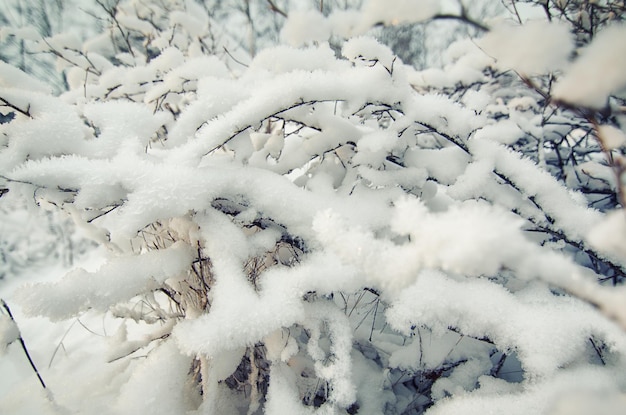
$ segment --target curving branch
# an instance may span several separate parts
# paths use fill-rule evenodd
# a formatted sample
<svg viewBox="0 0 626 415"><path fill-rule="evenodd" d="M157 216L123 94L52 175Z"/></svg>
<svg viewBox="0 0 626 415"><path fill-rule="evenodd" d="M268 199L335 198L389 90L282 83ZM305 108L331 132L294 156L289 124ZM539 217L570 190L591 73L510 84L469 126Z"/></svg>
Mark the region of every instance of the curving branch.
<svg viewBox="0 0 626 415"><path fill-rule="evenodd" d="M467 16L464 11L461 15L449 14L439 14L432 17L432 20L456 20L469 25L482 32L486 32L490 30L487 26Z"/></svg>

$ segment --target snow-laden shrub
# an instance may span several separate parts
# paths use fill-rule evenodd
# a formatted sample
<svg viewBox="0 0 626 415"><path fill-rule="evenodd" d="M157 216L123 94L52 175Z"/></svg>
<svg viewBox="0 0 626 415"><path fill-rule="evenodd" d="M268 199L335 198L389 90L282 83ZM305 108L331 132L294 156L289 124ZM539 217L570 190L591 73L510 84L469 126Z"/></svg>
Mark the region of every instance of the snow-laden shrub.
<svg viewBox="0 0 626 415"><path fill-rule="evenodd" d="M96 270L75 269L58 280L24 287L17 297L26 312L56 321L97 314L120 320L103 355L116 372L96 375L78 370L73 379L49 385L55 406L84 413L390 413L561 413L569 396L609 394L616 403L625 387L626 311L622 287L603 285L597 279L620 283L626 266L623 211L606 213L588 206L597 201L575 190L590 189L613 197L601 207L607 211L621 204L623 131L619 123L619 76L587 102L561 84L590 82L576 69L605 47L603 35L592 41L573 63L569 60L576 42L559 22L496 28L478 41L452 44L445 69L416 72L374 39L361 34L375 22L371 5L358 12L329 16L303 12L282 36L305 45L299 48L283 46L263 50L243 67L215 34L207 14L193 1L147 2L128 0L106 9L112 24L109 32L83 43L64 36L44 40L42 48L52 48L68 67L69 92L55 98L12 67L0 66L0 102L17 116L2 126L0 167L11 190L37 189L36 197L68 213L80 230L107 249L104 263ZM412 2L396 1L385 12L384 21L437 18L436 1L421 13L405 14ZM307 23L307 17L324 24L325 36L337 36L337 28L351 23L339 57ZM588 168L609 172L598 177L578 164L587 156ZM555 76L558 101L547 91ZM570 142L575 150L564 159L561 149ZM553 38L541 44L539 34L547 30ZM606 32L618 37L624 29L612 26Z"/></svg>

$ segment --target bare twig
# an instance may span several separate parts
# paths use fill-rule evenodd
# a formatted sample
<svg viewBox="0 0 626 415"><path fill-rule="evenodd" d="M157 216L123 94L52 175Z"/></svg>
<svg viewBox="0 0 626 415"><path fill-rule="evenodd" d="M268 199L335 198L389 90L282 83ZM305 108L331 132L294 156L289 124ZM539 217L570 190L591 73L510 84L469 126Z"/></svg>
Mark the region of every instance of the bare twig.
<svg viewBox="0 0 626 415"><path fill-rule="evenodd" d="M266 0L268 4L270 10L277 13L286 18L289 16L283 11L275 5L275 3L271 0Z"/></svg>
<svg viewBox="0 0 626 415"><path fill-rule="evenodd" d="M127 32L125 33L118 20L114 8L108 9L105 4L99 0L95 0L98 5L109 15L115 24L125 42L129 53L135 58L135 54L129 40Z"/></svg>
<svg viewBox="0 0 626 415"><path fill-rule="evenodd" d="M601 362L603 366L607 364L606 363L602 354L600 347L598 347L598 346L594 340L593 337L590 337L589 340L592 346Z"/></svg>
<svg viewBox="0 0 626 415"><path fill-rule="evenodd" d="M247 68L250 66L242 62L233 56L228 49L224 46L223 45L223 49L226 54L235 62Z"/></svg>
<svg viewBox="0 0 626 415"><path fill-rule="evenodd" d="M27 348L24 340L20 333L19 337L18 339L25 354L32 368L36 374L43 388L46 389L46 385L43 380L36 366L33 361ZM12 321L16 324L15 320L9 307L6 302L2 299L0 299L0 302L8 314Z"/></svg>
<svg viewBox="0 0 626 415"><path fill-rule="evenodd" d="M20 108L1 97L0 98L0 105L8 107L30 118L33 118L31 114L30 113L30 103L28 106L26 110L24 110Z"/></svg>
<svg viewBox="0 0 626 415"><path fill-rule="evenodd" d="M475 20L464 14L459 15L449 14L440 14L432 17L432 20L457 20L461 22L465 23L483 32L489 31L489 28L483 24Z"/></svg>

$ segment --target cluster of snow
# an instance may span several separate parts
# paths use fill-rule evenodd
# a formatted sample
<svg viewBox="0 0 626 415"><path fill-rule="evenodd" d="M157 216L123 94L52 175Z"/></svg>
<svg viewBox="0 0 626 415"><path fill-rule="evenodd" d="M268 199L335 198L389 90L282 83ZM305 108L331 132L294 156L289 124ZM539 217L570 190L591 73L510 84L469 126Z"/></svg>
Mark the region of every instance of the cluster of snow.
<svg viewBox="0 0 626 415"><path fill-rule="evenodd" d="M552 23L541 21L532 21L519 26L502 25L493 29L478 42L479 46L489 55L495 59L497 67L502 70L513 69L525 75L537 75L555 71L564 68L574 47L572 36L567 25L563 23Z"/></svg>
<svg viewBox="0 0 626 415"><path fill-rule="evenodd" d="M193 257L187 246L182 243L176 243L167 249L149 252L138 257L121 257L110 260L97 271L92 273L79 269L70 272L60 281L52 283L40 283L34 286L26 286L21 291L22 301L26 304L30 304L27 310L30 314L44 315L53 320L66 319L88 309L106 311L113 304L120 303L144 292L152 290L161 285L166 279L175 277L188 267ZM71 302L48 301L50 292L55 292L62 297L72 298ZM131 274L130 270L136 271Z"/></svg>
<svg viewBox="0 0 626 415"><path fill-rule="evenodd" d="M307 44L327 42L333 35L347 39L351 37L364 34L372 27L379 24L390 25L396 25L423 22L435 16L440 10L440 3L435 0L389 0L384 2L379 0L367 0L359 11L336 10L327 17L315 10L295 11L290 14L281 32L281 36L284 41L294 46L301 46Z"/></svg>
<svg viewBox="0 0 626 415"><path fill-rule="evenodd" d="M4 353L8 345L12 343L20 337L19 329L15 323L8 315L2 314L0 317L0 353Z"/></svg>
<svg viewBox="0 0 626 415"><path fill-rule="evenodd" d="M614 25L603 30L595 37L593 41L580 52L579 56L571 66L566 69L565 74L555 85L553 94L555 98L571 104L595 108L601 108L606 105L609 95L623 91L626 86L626 77L624 70L626 63L624 44L614 40L624 38L626 34L626 28L622 25Z"/></svg>

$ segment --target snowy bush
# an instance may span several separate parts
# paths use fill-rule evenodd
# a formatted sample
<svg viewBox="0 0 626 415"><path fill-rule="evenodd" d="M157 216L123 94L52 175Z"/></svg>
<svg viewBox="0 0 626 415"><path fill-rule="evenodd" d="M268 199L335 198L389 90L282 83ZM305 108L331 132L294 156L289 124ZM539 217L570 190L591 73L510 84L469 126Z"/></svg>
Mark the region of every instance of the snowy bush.
<svg viewBox="0 0 626 415"><path fill-rule="evenodd" d="M15 297L27 314L60 321L100 315L117 332L106 337L107 347L78 352L71 381L49 368L50 414L62 409L79 413L192 413L343 414L570 413L572 396L588 405L608 396L607 411L617 411L626 387L626 295L621 285L626 267L624 199L624 44L623 7L620 2L537 1L547 18L540 21L505 20L482 26L463 9L451 15L435 1L366 2L361 10L321 13L312 10L289 13L281 35L286 45L262 49L252 58L218 30L207 10L195 1L150 2L127 0L101 4L110 30L86 42L64 34L39 41L38 47L59 57L70 88L58 98L17 68L0 65L0 103L16 117L1 125L0 164L7 187L67 213L78 229L103 247L103 264L96 269L75 269L60 279L22 287ZM370 26L453 18L479 27L484 35L452 44L445 54L445 67L416 71L367 33ZM595 16L590 30L574 3ZM329 44L342 44L339 57ZM268 0L275 13L288 14Z"/></svg>

